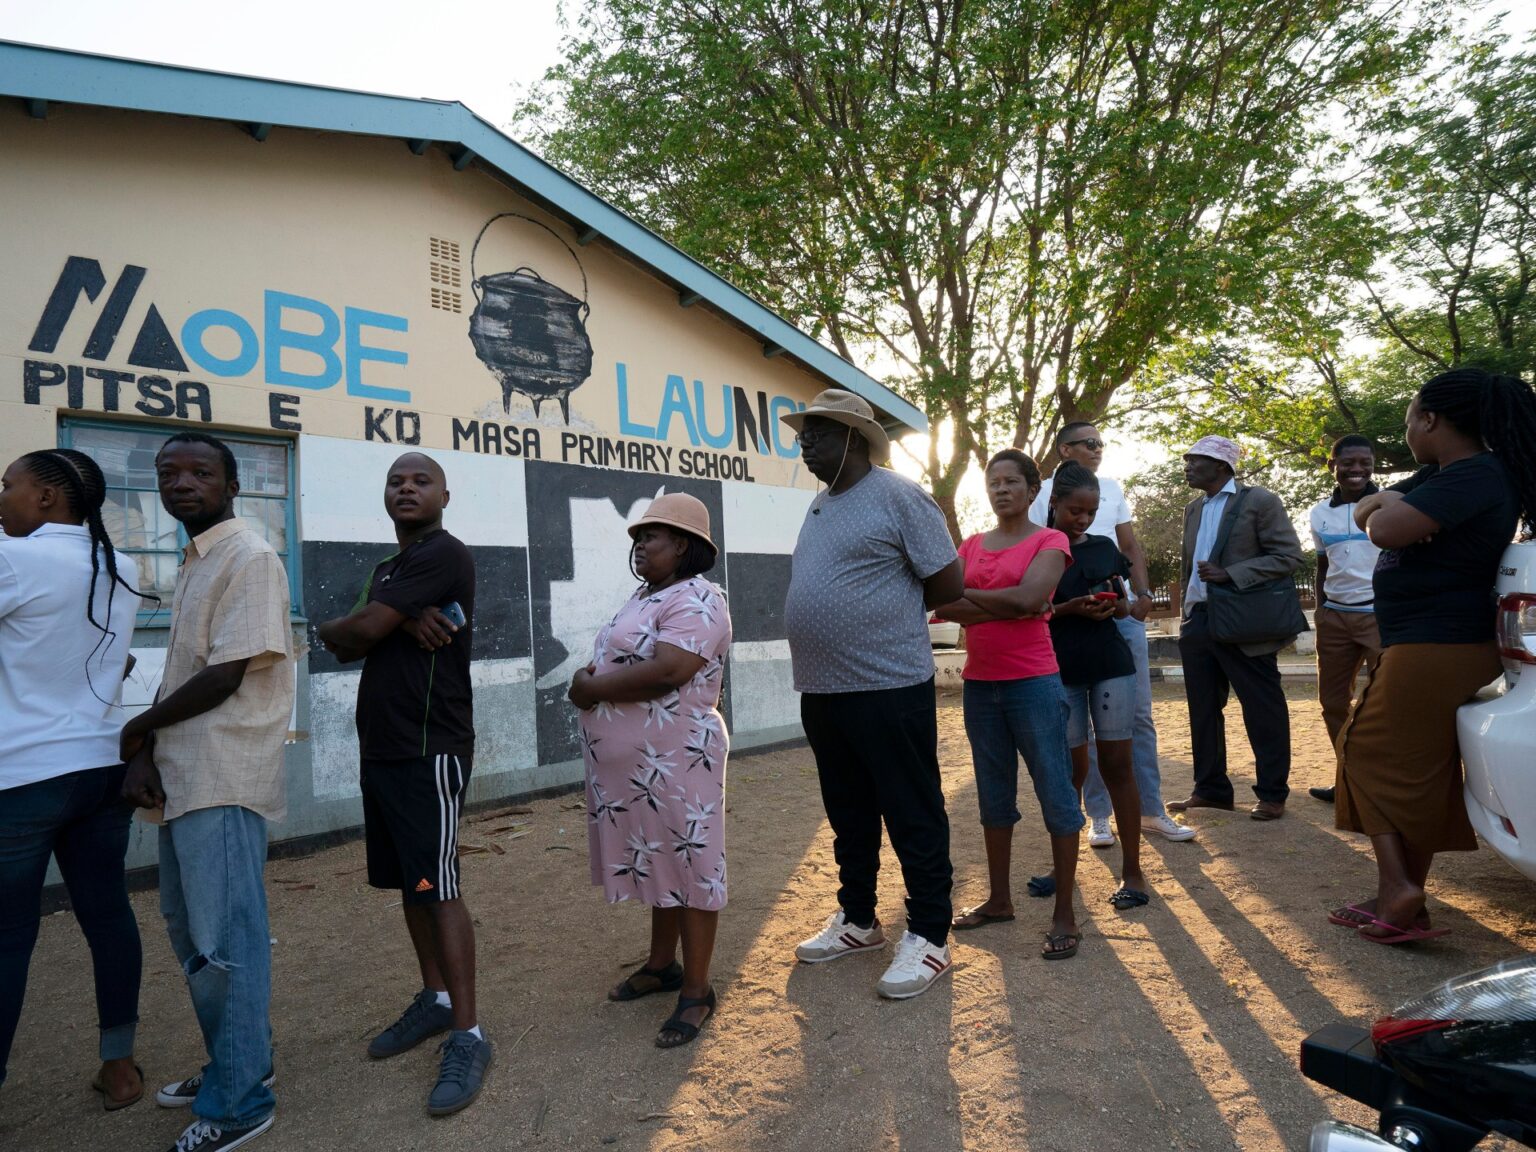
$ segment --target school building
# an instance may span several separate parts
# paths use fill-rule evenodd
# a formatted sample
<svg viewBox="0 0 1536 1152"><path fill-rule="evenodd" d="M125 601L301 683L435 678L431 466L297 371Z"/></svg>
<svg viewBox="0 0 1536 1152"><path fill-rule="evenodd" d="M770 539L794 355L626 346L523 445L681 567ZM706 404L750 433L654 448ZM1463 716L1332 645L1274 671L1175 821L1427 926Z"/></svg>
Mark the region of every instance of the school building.
<svg viewBox="0 0 1536 1152"><path fill-rule="evenodd" d="M458 104L354 92L0 43L0 465L37 446L71 446L92 454L109 478L108 528L163 607L139 613L127 703L146 704L156 689L184 535L158 502L152 458L166 434L189 426L226 438L240 461L239 513L264 532L288 565L298 663L297 703L286 758L290 810L274 841L332 834L361 824L353 707L359 672L339 665L314 639L314 624L349 610L371 566L394 549L381 498L386 466L402 451L419 448L443 463L452 495L445 526L472 547L479 571L474 671L478 744L471 800L484 801L577 782L582 771L566 687L602 625L632 589L625 524L659 491L689 491L708 505L723 559L711 576L728 590L736 632L723 707L737 750L800 735L781 612L791 549L815 486L781 417L829 386L863 395L893 435L926 428L919 411ZM130 865L152 863L154 840L137 824Z"/></svg>

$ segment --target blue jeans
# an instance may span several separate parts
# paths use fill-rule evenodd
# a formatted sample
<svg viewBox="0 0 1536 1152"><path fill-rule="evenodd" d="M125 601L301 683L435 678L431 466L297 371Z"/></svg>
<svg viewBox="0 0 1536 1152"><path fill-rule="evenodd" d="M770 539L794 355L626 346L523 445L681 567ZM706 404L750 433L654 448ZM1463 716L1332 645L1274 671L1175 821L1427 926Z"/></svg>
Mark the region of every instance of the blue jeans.
<svg viewBox="0 0 1536 1152"><path fill-rule="evenodd" d="M275 1108L273 1092L261 1083L272 1067L270 1022L270 940L263 874L267 845L267 821L241 806L223 806L194 810L169 821L159 829L160 902L172 947L183 969L210 1061L202 1067L203 1080L192 1110L196 1115L220 1127L245 1128L262 1122Z"/></svg>
<svg viewBox="0 0 1536 1152"><path fill-rule="evenodd" d="M965 680L963 698L964 723L972 751L982 827L1010 827L1021 819L1017 808L1018 758L1022 755L1028 768L1049 835L1070 835L1084 826L1072 780L1072 766L1066 738L1067 704L1059 676L1054 674L1006 681Z"/></svg>
<svg viewBox="0 0 1536 1152"><path fill-rule="evenodd" d="M50 855L56 856L74 911L92 954L100 1038L99 1055L103 1062L133 1055L142 963L140 936L125 886L124 867L132 809L120 796L125 767L117 765L80 771L0 791L0 1084L4 1081L7 1062L18 1023L31 957L39 931L41 896Z"/></svg>
<svg viewBox="0 0 1536 1152"><path fill-rule="evenodd" d="M1132 735L1133 771L1140 798L1142 816L1154 817L1163 814L1157 735L1152 716L1152 699L1148 645L1145 623L1128 617L1115 622L1129 646L1135 663L1136 690L1136 708ZM1089 817L1100 820L1108 819L1112 812L1111 801L1098 770L1094 743L1088 743L1089 772L1083 788L1083 802Z"/></svg>

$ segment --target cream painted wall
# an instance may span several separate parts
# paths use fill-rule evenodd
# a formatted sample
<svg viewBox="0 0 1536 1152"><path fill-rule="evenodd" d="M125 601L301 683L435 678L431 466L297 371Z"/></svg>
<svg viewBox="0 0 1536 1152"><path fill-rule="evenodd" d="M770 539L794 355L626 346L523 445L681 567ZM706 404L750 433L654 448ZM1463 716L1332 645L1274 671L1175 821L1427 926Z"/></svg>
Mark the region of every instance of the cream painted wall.
<svg viewBox="0 0 1536 1152"><path fill-rule="evenodd" d="M821 383L783 358L766 359L758 342L702 307L682 309L674 292L601 242L580 248L569 229L537 211L486 172L457 171L439 150L414 157L402 142L276 129L260 144L234 124L61 105L35 121L13 104L0 108L0 205L0 416L0 456L32 448L68 400L66 383L34 389L36 404L25 404L26 360L79 369L80 408L103 411L103 383L83 370L107 369L205 384L212 425L245 428L368 439L371 408L376 439L419 427L423 447L475 449L463 433L473 419L513 427L520 452L528 429L537 429L537 458L590 464L577 437L622 438L635 448L663 449L622 462L678 476L722 453L755 482L813 488L784 429L766 455L732 437L729 448L695 444L676 405L665 436L655 433L669 383L698 430L697 400L702 396L706 426L718 435L724 427L722 390L742 389L755 411L762 392L773 416L819 392ZM481 276L527 266L576 297L583 293L577 259L586 273L591 313L585 324L593 350L591 376L572 393L569 425L551 400L536 418L531 401L514 393L506 412L501 387L470 342L472 248L489 218L506 211L523 212L554 229L559 239L526 220L506 218L490 226L475 262ZM293 348L275 354L263 324L270 291L316 300L344 331L332 346L344 378L324 389L269 382L269 367L312 375L326 366L321 354ZM39 320L70 255L98 262L105 284L94 302L78 298L52 352L29 351ZM85 346L127 264L147 269L109 351L97 359L84 357ZM152 304L187 362L186 371L158 371L129 363L129 353ZM407 331L361 324L354 343L409 357L405 365L364 358L346 371L346 309L400 318ZM189 342L187 320L211 309L226 310L250 326L246 340L219 324ZM432 239L458 246L457 289L432 283ZM301 306L279 312L283 329L314 333L327 321ZM218 371L197 362L188 342L226 361L254 349L257 363ZM138 379L122 384L118 415L142 418ZM460 314L432 308L432 288L459 293ZM408 400L357 394L369 388L409 393ZM274 414L273 393L297 397ZM202 409L187 403L180 417L199 421ZM627 403L621 412L620 377L627 383Z"/></svg>

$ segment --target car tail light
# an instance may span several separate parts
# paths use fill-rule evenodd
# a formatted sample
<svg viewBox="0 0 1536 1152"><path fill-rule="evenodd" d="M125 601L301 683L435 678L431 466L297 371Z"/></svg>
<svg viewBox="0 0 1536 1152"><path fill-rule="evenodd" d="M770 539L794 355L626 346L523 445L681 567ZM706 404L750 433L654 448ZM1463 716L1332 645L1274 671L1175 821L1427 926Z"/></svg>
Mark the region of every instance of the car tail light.
<svg viewBox="0 0 1536 1152"><path fill-rule="evenodd" d="M1515 826L1508 816L1500 816L1499 819L1502 826L1508 835L1515 839L1520 838Z"/></svg>
<svg viewBox="0 0 1536 1152"><path fill-rule="evenodd" d="M1536 594L1514 593L1501 597L1498 603L1497 634L1501 657L1507 672L1518 677L1523 666L1536 664L1536 654L1527 643L1526 636L1536 632Z"/></svg>

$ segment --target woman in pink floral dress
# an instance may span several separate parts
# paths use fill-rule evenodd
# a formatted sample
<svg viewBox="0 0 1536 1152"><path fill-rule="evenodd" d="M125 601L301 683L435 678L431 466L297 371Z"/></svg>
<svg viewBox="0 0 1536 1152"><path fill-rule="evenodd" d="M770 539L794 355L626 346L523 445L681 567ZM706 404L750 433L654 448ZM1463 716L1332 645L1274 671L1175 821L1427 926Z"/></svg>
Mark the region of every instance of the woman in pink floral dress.
<svg viewBox="0 0 1536 1152"><path fill-rule="evenodd" d="M718 704L732 627L723 591L701 576L714 566L717 550L710 537L708 511L701 501L680 492L659 496L629 531L634 541L631 563L642 584L597 637L592 664L574 676L568 696L578 709L586 777L592 883L602 886L609 902L636 899L652 906L651 952L646 962L609 993L611 1000L630 1000L658 992L680 990L677 1008L656 1037L658 1047L675 1047L693 1040L717 1003L708 977L719 911L726 904L726 868L723 833L724 783L728 738Z"/></svg>

